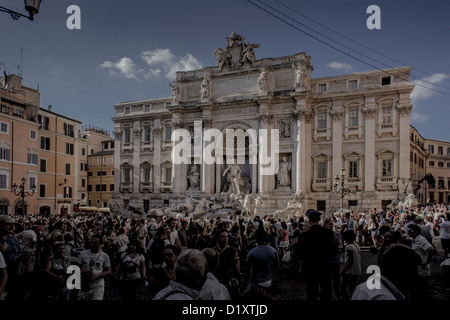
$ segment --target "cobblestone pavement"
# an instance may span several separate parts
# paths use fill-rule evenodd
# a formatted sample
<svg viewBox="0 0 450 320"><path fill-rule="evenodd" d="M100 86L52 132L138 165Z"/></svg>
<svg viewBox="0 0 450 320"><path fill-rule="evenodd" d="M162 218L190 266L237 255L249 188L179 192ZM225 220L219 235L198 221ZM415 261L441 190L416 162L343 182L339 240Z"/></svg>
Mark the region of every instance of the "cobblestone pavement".
<svg viewBox="0 0 450 320"><path fill-rule="evenodd" d="M294 280L292 272L287 269L280 269L274 273L275 287L274 295L277 300L306 300L306 290L304 278L301 275ZM440 266L444 258L441 247L439 238L435 238L433 242L439 254L435 256L430 264L432 273L428 280L429 295L431 300L449 300L449 280L446 279ZM366 281L369 276L366 272L369 265L378 265L377 258L377 254L370 253L367 247L362 247L362 274L358 280L358 284ZM121 300L116 281L107 278L106 284L104 300ZM136 300L149 300L145 288L142 284L138 290Z"/></svg>

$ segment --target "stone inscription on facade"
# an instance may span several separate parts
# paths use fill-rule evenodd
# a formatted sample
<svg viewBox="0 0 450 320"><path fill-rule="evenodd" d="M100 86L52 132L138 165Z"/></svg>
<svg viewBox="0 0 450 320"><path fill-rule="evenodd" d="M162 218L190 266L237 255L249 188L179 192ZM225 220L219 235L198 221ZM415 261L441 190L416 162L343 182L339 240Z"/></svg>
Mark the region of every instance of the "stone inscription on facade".
<svg viewBox="0 0 450 320"><path fill-rule="evenodd" d="M220 80L214 80L213 86L214 88L214 94L216 97L221 96L227 96L239 94L260 92L257 86L258 75L252 76L230 79Z"/></svg>
<svg viewBox="0 0 450 320"><path fill-rule="evenodd" d="M258 112L260 108L256 107L251 107L249 108L243 108L225 109L221 109L213 110L212 112L214 116L223 115L243 114L253 114Z"/></svg>

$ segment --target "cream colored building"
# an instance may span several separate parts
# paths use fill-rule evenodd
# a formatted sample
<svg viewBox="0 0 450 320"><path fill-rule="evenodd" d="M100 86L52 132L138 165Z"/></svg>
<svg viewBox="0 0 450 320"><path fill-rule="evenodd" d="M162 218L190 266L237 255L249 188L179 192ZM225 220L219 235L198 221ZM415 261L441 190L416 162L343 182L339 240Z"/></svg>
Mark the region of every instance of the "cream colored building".
<svg viewBox="0 0 450 320"><path fill-rule="evenodd" d="M429 184L424 180L422 184L427 196L427 203L450 204L450 142L429 139L425 139L425 147L428 152L428 156L426 162L426 171L434 177L435 182L434 186Z"/></svg>
<svg viewBox="0 0 450 320"><path fill-rule="evenodd" d="M203 151L208 151L208 142L200 137L213 128L224 136L239 129L247 133L256 131L256 140L244 138L229 149L233 155L244 154L245 163L239 163L242 180L247 187L246 192L263 199L263 212L271 212L283 208L296 195L300 195L304 208L315 208L328 212L340 209L341 196L333 191L333 179L345 168L344 186L354 192L344 195L344 208L352 207L358 210L384 207L399 196L399 191L404 193L410 179L410 114L412 107L410 96L414 86L408 79L412 68L402 67L314 79L311 58L304 53L276 58L256 59L253 49L259 47L246 42L242 36L233 33L227 40L226 48L216 50L217 66L186 72L177 72L176 80L171 84L173 97L120 103L115 106L115 186L113 198L119 207L136 209L144 213L146 208L180 202L190 193L196 198L218 196L228 188L225 175L227 148L223 149L223 156L216 150L214 163L207 163ZM252 147L264 145L270 138L264 138L262 128L277 135L279 146L275 166L279 167L284 158L291 163L282 184L275 173L265 174L261 150L257 151L257 162L252 162ZM187 176L192 164L174 164L179 154L175 153L176 142L170 140L175 129L186 129L192 136L192 160L197 164L200 175L199 184L192 185Z"/></svg>

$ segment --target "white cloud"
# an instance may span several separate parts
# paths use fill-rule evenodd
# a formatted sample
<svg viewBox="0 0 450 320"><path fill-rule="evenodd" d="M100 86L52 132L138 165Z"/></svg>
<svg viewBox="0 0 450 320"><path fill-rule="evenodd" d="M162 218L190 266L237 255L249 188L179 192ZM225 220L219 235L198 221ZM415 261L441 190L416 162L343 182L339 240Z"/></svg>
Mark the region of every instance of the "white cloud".
<svg viewBox="0 0 450 320"><path fill-rule="evenodd" d="M411 99L413 100L413 104L420 100L427 99L438 93L434 91L427 88L438 90L435 85L450 77L448 75L440 73L436 73L422 79L416 80L412 82L416 85L411 95Z"/></svg>
<svg viewBox="0 0 450 320"><path fill-rule="evenodd" d="M413 111L411 114L411 118L410 119L412 123L421 123L426 122L430 120L430 116L426 114L423 114L416 112Z"/></svg>
<svg viewBox="0 0 450 320"><path fill-rule="evenodd" d="M154 79L163 76L170 80L174 80L176 76L176 71L188 71L203 68L202 64L190 53L183 57L177 57L168 49L157 49L153 51L145 51L140 54L141 59L146 64L147 68L138 66L132 59L125 57L116 62L106 61L101 64L100 67L109 70L111 75L121 74L128 79L132 79L141 80L141 78L150 79Z"/></svg>
<svg viewBox="0 0 450 320"><path fill-rule="evenodd" d="M338 62L334 61L334 62L329 63L328 62L327 67L337 70L341 70L346 72L350 72L354 69L353 68L350 64L346 63Z"/></svg>
<svg viewBox="0 0 450 320"><path fill-rule="evenodd" d="M115 62L107 61L103 62L100 66L102 68L109 69L111 74L115 74L120 73L128 79L133 79L140 80L140 76L144 71L138 67L131 59L127 57L122 57L119 61Z"/></svg>
<svg viewBox="0 0 450 320"><path fill-rule="evenodd" d="M164 72L165 77L170 80L175 79L177 71L188 71L202 68L202 64L195 57L189 53L184 57L178 57L171 53L169 49L159 49L152 51L146 51L141 53L142 60L146 62L150 67L157 66L160 68L156 69L150 69L151 75L155 75L157 70L157 74Z"/></svg>

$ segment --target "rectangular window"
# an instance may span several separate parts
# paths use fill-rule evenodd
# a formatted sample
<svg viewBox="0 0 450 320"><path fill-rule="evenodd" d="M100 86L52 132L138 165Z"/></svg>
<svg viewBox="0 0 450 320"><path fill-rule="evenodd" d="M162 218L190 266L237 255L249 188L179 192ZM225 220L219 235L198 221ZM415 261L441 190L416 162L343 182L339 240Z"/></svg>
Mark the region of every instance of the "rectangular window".
<svg viewBox="0 0 450 320"><path fill-rule="evenodd" d="M31 130L30 128L29 135L29 139L32 140L36 140L36 132L35 130Z"/></svg>
<svg viewBox="0 0 450 320"><path fill-rule="evenodd" d="M349 80L348 84L348 88L351 89L357 89L358 86L356 85L358 84L357 80Z"/></svg>
<svg viewBox="0 0 450 320"><path fill-rule="evenodd" d="M38 155L33 153L28 153L28 163L31 164L36 164L37 166L38 162Z"/></svg>
<svg viewBox="0 0 450 320"><path fill-rule="evenodd" d="M9 127L8 123L2 122L0 122L0 132L3 133L8 134L9 130L8 131Z"/></svg>
<svg viewBox="0 0 450 320"><path fill-rule="evenodd" d="M46 197L46 185L42 184L40 184L39 187L39 197Z"/></svg>
<svg viewBox="0 0 450 320"><path fill-rule="evenodd" d="M327 91L327 85L325 84L318 84L318 91L319 93L323 93Z"/></svg>
<svg viewBox="0 0 450 320"><path fill-rule="evenodd" d="M130 128L126 128L124 131L124 143L128 144L129 143L131 142L131 132Z"/></svg>
<svg viewBox="0 0 450 320"><path fill-rule="evenodd" d="M391 83L391 77L389 76L385 76L387 77L382 77L381 83L383 86L386 85L390 85Z"/></svg>
<svg viewBox="0 0 450 320"><path fill-rule="evenodd" d="M326 112L319 112L318 115L318 129L325 129L327 126L326 116Z"/></svg>
<svg viewBox="0 0 450 320"><path fill-rule="evenodd" d="M82 154L83 156L86 155L86 149L84 148L82 148L81 152L82 150Z"/></svg>
<svg viewBox="0 0 450 320"><path fill-rule="evenodd" d="M74 153L74 145L71 143L66 143L66 154L73 155Z"/></svg>
<svg viewBox="0 0 450 320"><path fill-rule="evenodd" d="M131 110L131 109L132 108L128 107L126 108L125 109L125 114L130 114Z"/></svg>
<svg viewBox="0 0 450 320"><path fill-rule="evenodd" d="M0 189L6 189L8 184L7 181L8 183L8 175L4 173L0 173Z"/></svg>
<svg viewBox="0 0 450 320"><path fill-rule="evenodd" d="M438 162L438 167L444 167L444 162Z"/></svg>
<svg viewBox="0 0 450 320"><path fill-rule="evenodd" d="M71 173L70 174L71 169L71 165L67 163L65 165L65 173L66 175L70 175Z"/></svg>
<svg viewBox="0 0 450 320"><path fill-rule="evenodd" d="M435 163L434 161L429 161L429 165L430 167L434 167Z"/></svg>
<svg viewBox="0 0 450 320"><path fill-rule="evenodd" d="M88 192L92 192L92 185L88 185Z"/></svg>
<svg viewBox="0 0 450 320"><path fill-rule="evenodd" d="M128 183L132 180L130 178L131 169L129 168L124 168L123 171L123 181L124 183Z"/></svg>
<svg viewBox="0 0 450 320"><path fill-rule="evenodd" d="M65 189L64 198L72 198L72 187L66 187L65 186L64 191Z"/></svg>
<svg viewBox="0 0 450 320"><path fill-rule="evenodd" d="M107 157L103 157L103 164L106 164L107 162Z"/></svg>
<svg viewBox="0 0 450 320"><path fill-rule="evenodd" d="M323 179L327 178L327 162L318 162L317 165L318 169L317 176L318 179Z"/></svg>
<svg viewBox="0 0 450 320"><path fill-rule="evenodd" d="M40 159L40 172L46 172L46 159Z"/></svg>
<svg viewBox="0 0 450 320"><path fill-rule="evenodd" d="M166 168L165 171L165 182L171 182L172 178L172 168Z"/></svg>
<svg viewBox="0 0 450 320"><path fill-rule="evenodd" d="M102 184L101 189L101 191L106 191L106 184Z"/></svg>
<svg viewBox="0 0 450 320"><path fill-rule="evenodd" d="M28 182L28 190L32 190L33 186L36 187L36 177L34 176L30 176Z"/></svg>
<svg viewBox="0 0 450 320"><path fill-rule="evenodd" d="M0 148L0 160L5 160L9 161L10 159L10 150L8 149Z"/></svg>
<svg viewBox="0 0 450 320"><path fill-rule="evenodd" d="M442 146L438 146L438 153L439 155L443 155L443 147Z"/></svg>
<svg viewBox="0 0 450 320"><path fill-rule="evenodd" d="M114 191L114 184L110 184L110 191Z"/></svg>
<svg viewBox="0 0 450 320"><path fill-rule="evenodd" d="M99 192L100 190L100 184L96 184L95 187L95 191Z"/></svg>
<svg viewBox="0 0 450 320"><path fill-rule="evenodd" d="M14 115L18 116L23 117L23 110L18 108L14 108L13 112L13 116Z"/></svg>
<svg viewBox="0 0 450 320"><path fill-rule="evenodd" d="M1 104L0 107L0 112L2 113L9 114L9 110L8 106L7 106L3 104Z"/></svg>
<svg viewBox="0 0 450 320"><path fill-rule="evenodd" d="M41 139L40 148L44 150L50 150L50 138L46 137L41 137Z"/></svg>
<svg viewBox="0 0 450 320"><path fill-rule="evenodd" d="M97 176L101 176L101 171L97 171Z"/></svg>
<svg viewBox="0 0 450 320"><path fill-rule="evenodd" d="M81 182L81 187L83 187L83 189L86 185L86 179L82 179Z"/></svg>
<svg viewBox="0 0 450 320"><path fill-rule="evenodd" d="M73 125L65 123L64 124L64 135L68 136L73 137L74 135Z"/></svg>
<svg viewBox="0 0 450 320"><path fill-rule="evenodd" d="M148 127L147 126L144 130L144 142L150 142L151 140L151 129Z"/></svg>
<svg viewBox="0 0 450 320"><path fill-rule="evenodd" d="M349 161L349 178L358 178L359 176L359 161Z"/></svg>
<svg viewBox="0 0 450 320"><path fill-rule="evenodd" d="M150 168L144 168L143 171L143 182L150 182L150 170L151 172Z"/></svg>
<svg viewBox="0 0 450 320"><path fill-rule="evenodd" d="M101 164L101 157L98 157L98 164Z"/></svg>
<svg viewBox="0 0 450 320"><path fill-rule="evenodd" d="M429 145L429 152L430 154L434 154L434 145Z"/></svg>
<svg viewBox="0 0 450 320"><path fill-rule="evenodd" d="M150 105L145 105L145 112L150 112Z"/></svg>
<svg viewBox="0 0 450 320"><path fill-rule="evenodd" d="M382 108L382 116L383 124L391 124L392 122L392 108L390 107L384 107L386 108Z"/></svg>
<svg viewBox="0 0 450 320"><path fill-rule="evenodd" d="M41 128L45 130L49 130L49 118L45 116L41 116L39 115L38 117L39 121L41 124Z"/></svg>
<svg viewBox="0 0 450 320"><path fill-rule="evenodd" d="M88 172L88 177L91 177L93 175L92 172Z"/></svg>
<svg viewBox="0 0 450 320"><path fill-rule="evenodd" d="M382 160L382 176L384 177L388 177L392 176L392 159L388 159L386 160Z"/></svg>
<svg viewBox="0 0 450 320"><path fill-rule="evenodd" d="M170 141L171 140L172 132L172 127L170 126L166 126L165 129L165 139L166 141Z"/></svg>
<svg viewBox="0 0 450 320"><path fill-rule="evenodd" d="M358 125L358 110L356 109L354 110L350 110L349 113L349 126L352 127L357 127Z"/></svg>

